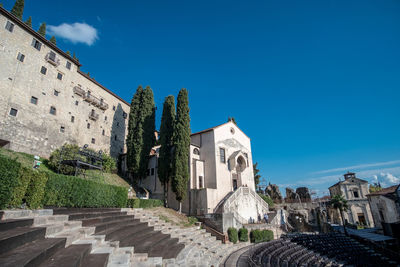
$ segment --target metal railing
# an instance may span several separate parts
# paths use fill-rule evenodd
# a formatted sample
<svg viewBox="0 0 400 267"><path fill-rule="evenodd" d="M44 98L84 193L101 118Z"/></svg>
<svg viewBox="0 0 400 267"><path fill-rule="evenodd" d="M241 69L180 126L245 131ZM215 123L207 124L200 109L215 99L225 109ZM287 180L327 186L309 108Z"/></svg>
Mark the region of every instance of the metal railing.
<svg viewBox="0 0 400 267"><path fill-rule="evenodd" d="M89 118L96 121L97 119L98 121L99 115L100 114L95 113L97 112L91 111L89 114Z"/></svg>
<svg viewBox="0 0 400 267"><path fill-rule="evenodd" d="M45 57L46 61L47 61L51 64L55 66L58 66L60 63L59 57L58 59L54 53L54 55L49 52L50 53L47 53Z"/></svg>

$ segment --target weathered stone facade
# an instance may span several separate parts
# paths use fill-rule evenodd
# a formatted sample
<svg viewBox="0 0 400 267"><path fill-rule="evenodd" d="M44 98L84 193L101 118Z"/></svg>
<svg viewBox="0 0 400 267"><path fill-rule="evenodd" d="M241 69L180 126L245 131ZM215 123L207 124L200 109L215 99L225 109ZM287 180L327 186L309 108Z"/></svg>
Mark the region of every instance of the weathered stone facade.
<svg viewBox="0 0 400 267"><path fill-rule="evenodd" d="M125 143L129 110L129 104L119 97L79 70L80 64L5 10L0 7L0 143L13 150L20 151L47 157L55 149L66 143L74 143L80 145L88 144L90 148L105 151L116 157L125 151Z"/></svg>
<svg viewBox="0 0 400 267"><path fill-rule="evenodd" d="M282 203L282 196L279 189L279 186L275 184L270 184L269 182L269 184L265 189L265 194L269 196L273 201L275 203Z"/></svg>
<svg viewBox="0 0 400 267"><path fill-rule="evenodd" d="M360 179L356 177L355 173L347 172L344 176L345 180L337 183L329 188L330 193L331 197L338 195L342 195L347 200L348 206L348 211L344 213L345 220L350 223L355 224L359 223L373 227L374 223L369 203L367 198L368 190L368 182L364 180ZM335 210L331 210L332 214L330 214L330 217L333 218L334 223L342 224L340 219L339 221L339 216L332 213L338 212Z"/></svg>

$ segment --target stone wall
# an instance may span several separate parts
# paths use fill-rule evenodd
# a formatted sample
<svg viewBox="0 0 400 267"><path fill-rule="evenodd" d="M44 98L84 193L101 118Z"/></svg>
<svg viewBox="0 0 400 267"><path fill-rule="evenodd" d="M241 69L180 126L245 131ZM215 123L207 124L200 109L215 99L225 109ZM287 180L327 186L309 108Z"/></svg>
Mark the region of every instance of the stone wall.
<svg viewBox="0 0 400 267"><path fill-rule="evenodd" d="M99 84L93 79L79 71L79 66L68 56L41 37L25 28L23 24L4 10L0 10L0 107L0 140L8 141L10 149L38 155L48 157L51 152L65 143L74 143L80 145L88 144L90 148L105 151L115 157L124 152L129 110L129 104ZM88 92L97 99L97 103L85 101L84 97L74 93L74 89L78 85L85 93L85 98ZM7 21L13 22L14 26L12 33L5 28ZM35 39L41 44L39 51L32 45ZM17 110L16 116L10 115L11 108ZM24 55L23 63L17 58L19 54ZM49 59L50 52L55 52L55 58ZM49 114L52 106L55 110L55 114ZM46 69L45 74L41 73L42 67ZM102 104L100 109L100 100Z"/></svg>

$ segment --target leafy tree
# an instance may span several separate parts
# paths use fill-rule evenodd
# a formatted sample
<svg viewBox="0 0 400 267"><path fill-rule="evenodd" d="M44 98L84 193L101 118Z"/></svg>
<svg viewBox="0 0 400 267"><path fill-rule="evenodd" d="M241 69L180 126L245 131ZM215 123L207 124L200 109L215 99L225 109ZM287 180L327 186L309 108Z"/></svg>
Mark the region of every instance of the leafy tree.
<svg viewBox="0 0 400 267"><path fill-rule="evenodd" d="M12 9L11 8L11 13L17 17L21 20L22 20L24 8L24 0L16 0L16 1Z"/></svg>
<svg viewBox="0 0 400 267"><path fill-rule="evenodd" d="M379 184L381 183L375 183L372 185L370 185L369 190L370 193L377 192L377 191L381 191L382 189L381 185Z"/></svg>
<svg viewBox="0 0 400 267"><path fill-rule="evenodd" d="M260 182L261 175L259 173L259 169L257 167L258 163L256 162L257 163L253 164L253 168L254 178L255 188L257 188L257 187Z"/></svg>
<svg viewBox="0 0 400 267"><path fill-rule="evenodd" d="M142 136L143 134L143 121L141 109L141 105L143 94L143 90L142 86L139 86L136 91L132 99L131 103L129 119L128 124L128 133L126 142L127 146L127 163L128 169L132 176L132 182L136 179L139 171L139 167L141 151L143 144Z"/></svg>
<svg viewBox="0 0 400 267"><path fill-rule="evenodd" d="M332 207L339 210L342 222L345 235L348 235L345 224L344 216L343 212L346 211L347 211L348 207L347 200L341 195L335 195L331 200Z"/></svg>
<svg viewBox="0 0 400 267"><path fill-rule="evenodd" d="M57 45L55 36L52 36L50 40L50 42L54 44L55 45Z"/></svg>
<svg viewBox="0 0 400 267"><path fill-rule="evenodd" d="M274 202L273 201L269 196L259 193L257 194L268 204L270 208L274 206Z"/></svg>
<svg viewBox="0 0 400 267"><path fill-rule="evenodd" d="M38 33L44 37L45 37L46 33L46 24L44 21L40 26L38 32Z"/></svg>
<svg viewBox="0 0 400 267"><path fill-rule="evenodd" d="M4 4L0 3L0 7L3 7L3 5Z"/></svg>
<svg viewBox="0 0 400 267"><path fill-rule="evenodd" d="M143 147L141 151L141 155L139 165L139 178L145 178L148 167L149 159L149 155L151 150L155 143L155 106L153 92L151 88L148 85L143 92L141 112L143 117L143 134L142 132Z"/></svg>
<svg viewBox="0 0 400 267"><path fill-rule="evenodd" d="M79 60L76 56L75 52L73 52L73 59L79 62Z"/></svg>
<svg viewBox="0 0 400 267"><path fill-rule="evenodd" d="M237 125L236 121L234 117L228 117L228 122L232 121L235 125Z"/></svg>
<svg viewBox="0 0 400 267"><path fill-rule="evenodd" d="M179 210L181 213L181 205L186 196L188 180L189 180L189 172L188 163L190 144L190 121L188 99L188 91L184 88L180 90L177 99L177 111L175 124L174 129L174 140L173 169L172 190L176 195L176 199L180 204Z"/></svg>
<svg viewBox="0 0 400 267"><path fill-rule="evenodd" d="M30 27L32 28L32 17L31 16L25 21L25 25L26 24Z"/></svg>
<svg viewBox="0 0 400 267"><path fill-rule="evenodd" d="M160 181L164 187L164 206L167 207L168 205L167 198L168 200L168 186L169 182L172 178L173 169L172 162L173 156L172 151L173 147L173 143L174 123L176 114L175 109L175 103L174 96L166 96L163 106L163 111L161 120L160 131L160 136L159 141L161 146L160 148L158 164L158 176Z"/></svg>

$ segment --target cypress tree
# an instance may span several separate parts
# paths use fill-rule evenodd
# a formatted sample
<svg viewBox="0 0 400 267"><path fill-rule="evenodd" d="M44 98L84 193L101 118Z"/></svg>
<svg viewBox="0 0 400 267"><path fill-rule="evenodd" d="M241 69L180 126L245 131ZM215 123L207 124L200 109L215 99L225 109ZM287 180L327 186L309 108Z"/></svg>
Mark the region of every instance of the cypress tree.
<svg viewBox="0 0 400 267"><path fill-rule="evenodd" d="M148 168L149 158L150 152L155 143L155 108L154 97L152 89L148 85L143 92L142 105L141 111L143 119L143 134L142 138L143 142L143 146L141 152L139 167L139 178L146 178L146 172Z"/></svg>
<svg viewBox="0 0 400 267"><path fill-rule="evenodd" d="M141 112L141 105L143 94L143 90L142 86L139 86L136 91L132 99L131 103L129 119L128 124L128 133L126 142L127 144L127 163L128 169L132 176L132 183L138 176L141 151L143 145L142 138L143 134L143 130L142 123L143 125L143 120Z"/></svg>
<svg viewBox="0 0 400 267"><path fill-rule="evenodd" d="M25 21L25 25L26 24L30 27L32 28L32 17L31 16Z"/></svg>
<svg viewBox="0 0 400 267"><path fill-rule="evenodd" d="M171 179L173 171L172 164L172 157L173 139L175 115L175 103L174 96L166 96L163 106L163 111L161 120L159 141L161 146L159 151L158 170L158 176L160 181L163 185L164 189L164 206L167 207L168 205L168 184Z"/></svg>
<svg viewBox="0 0 400 267"><path fill-rule="evenodd" d="M22 20L24 8L24 0L16 0L16 1L12 9L11 8L11 13L17 17L21 20Z"/></svg>
<svg viewBox="0 0 400 267"><path fill-rule="evenodd" d="M71 56L70 50L69 52L67 49L66 54L69 56Z"/></svg>
<svg viewBox="0 0 400 267"><path fill-rule="evenodd" d="M234 123L236 125L237 125L236 121L234 117L228 117L228 122L230 122L230 121Z"/></svg>
<svg viewBox="0 0 400 267"><path fill-rule="evenodd" d="M79 60L76 56L75 52L73 52L73 59L79 62Z"/></svg>
<svg viewBox="0 0 400 267"><path fill-rule="evenodd" d="M40 26L38 32L38 33L44 37L45 37L46 33L46 24L44 21Z"/></svg>
<svg viewBox="0 0 400 267"><path fill-rule="evenodd" d="M189 173L189 168L188 164L190 144L190 121L188 101L188 91L184 88L180 90L177 98L176 119L174 129L174 143L173 166L173 170L172 189L176 196L176 200L180 202L179 208L179 212L181 212L181 206L182 202L186 197L186 193L188 189Z"/></svg>
<svg viewBox="0 0 400 267"><path fill-rule="evenodd" d="M55 45L57 45L55 36L52 36L50 40L50 42L54 44Z"/></svg>

